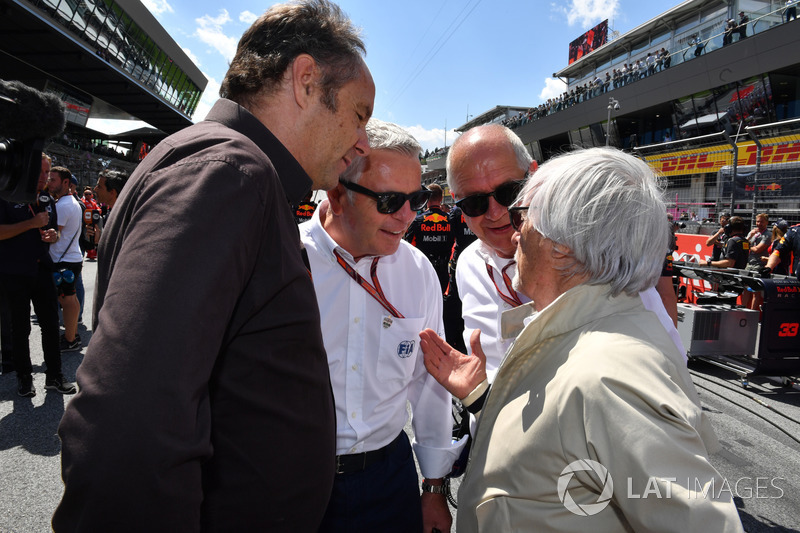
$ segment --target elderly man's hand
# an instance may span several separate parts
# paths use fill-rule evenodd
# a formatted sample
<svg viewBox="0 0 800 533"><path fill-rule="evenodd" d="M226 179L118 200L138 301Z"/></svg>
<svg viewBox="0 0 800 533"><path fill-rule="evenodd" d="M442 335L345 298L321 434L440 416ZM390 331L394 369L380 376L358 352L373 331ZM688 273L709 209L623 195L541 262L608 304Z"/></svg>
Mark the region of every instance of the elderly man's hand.
<svg viewBox="0 0 800 533"><path fill-rule="evenodd" d="M472 355L463 354L453 348L430 329L426 329L420 333L420 346L424 354L424 362L427 370L446 390L459 399L464 399L481 383L487 379L486 370L486 358L480 345L480 330L476 329L472 334L470 340Z"/></svg>

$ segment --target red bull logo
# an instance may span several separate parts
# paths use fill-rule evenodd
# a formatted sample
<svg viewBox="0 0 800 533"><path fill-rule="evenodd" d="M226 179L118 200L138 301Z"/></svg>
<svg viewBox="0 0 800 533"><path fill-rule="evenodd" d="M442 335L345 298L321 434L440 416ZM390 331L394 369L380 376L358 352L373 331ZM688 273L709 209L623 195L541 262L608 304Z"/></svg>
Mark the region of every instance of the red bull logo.
<svg viewBox="0 0 800 533"><path fill-rule="evenodd" d="M758 190L763 192L764 191L778 191L782 190L782 185L775 183L763 185L758 185ZM755 190L757 186L751 185L746 185L745 190L751 192Z"/></svg>
<svg viewBox="0 0 800 533"><path fill-rule="evenodd" d="M447 217L437 213L433 213L423 218L425 222L439 223L447 221Z"/></svg>
<svg viewBox="0 0 800 533"><path fill-rule="evenodd" d="M780 286L776 286L775 288L777 293L796 293L800 292L800 287L794 286L788 286L784 287Z"/></svg>

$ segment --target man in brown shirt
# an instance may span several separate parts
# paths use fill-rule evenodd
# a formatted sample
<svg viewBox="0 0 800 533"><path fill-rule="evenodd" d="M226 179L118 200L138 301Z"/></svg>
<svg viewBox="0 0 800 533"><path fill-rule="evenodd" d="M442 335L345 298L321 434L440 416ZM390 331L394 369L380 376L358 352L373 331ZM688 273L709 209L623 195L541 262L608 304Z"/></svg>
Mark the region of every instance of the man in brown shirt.
<svg viewBox="0 0 800 533"><path fill-rule="evenodd" d="M54 531L175 532L220 531L316 531L325 510L334 476L334 410L314 288L302 261L298 234L290 208L312 188L331 188L354 156L369 153L365 128L372 111L374 84L362 57L364 46L352 24L336 6L324 0L273 6L244 33L221 89L221 97L205 120L162 141L134 171L115 205L100 242L93 336L77 378L81 390L66 410L60 429L65 494L53 518Z"/></svg>

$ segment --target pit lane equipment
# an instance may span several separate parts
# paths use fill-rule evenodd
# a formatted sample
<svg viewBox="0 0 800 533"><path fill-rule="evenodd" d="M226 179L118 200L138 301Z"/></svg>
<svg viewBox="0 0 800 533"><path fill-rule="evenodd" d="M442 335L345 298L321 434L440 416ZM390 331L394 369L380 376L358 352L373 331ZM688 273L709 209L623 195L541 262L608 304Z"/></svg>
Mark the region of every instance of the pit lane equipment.
<svg viewBox="0 0 800 533"><path fill-rule="evenodd" d="M715 269L693 263L675 262L674 267L679 276L695 280L702 280L711 284L712 290L696 295L696 304L678 304L678 329L689 357L703 360L736 373L745 387L749 384L748 377L758 375L781 376L784 383L797 382L800 375L800 281L793 276L760 277L760 273L736 269ZM758 312L736 306L736 296L747 289L764 292L764 300L759 318Z"/></svg>

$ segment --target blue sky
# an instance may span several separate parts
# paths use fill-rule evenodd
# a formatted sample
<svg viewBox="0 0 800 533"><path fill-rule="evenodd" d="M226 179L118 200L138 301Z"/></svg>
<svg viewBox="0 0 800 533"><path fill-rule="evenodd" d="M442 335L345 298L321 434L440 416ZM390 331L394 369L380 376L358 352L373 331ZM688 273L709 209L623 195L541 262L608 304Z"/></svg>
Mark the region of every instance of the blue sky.
<svg viewBox="0 0 800 533"><path fill-rule="evenodd" d="M366 61L376 82L375 117L400 124L410 130L427 150L442 146L451 144L456 134L451 130L465 123L469 114L476 116L498 105L534 106L563 91L564 84L553 78L553 73L567 66L568 43L603 20L609 19L609 27L622 35L679 3L666 4L640 0L570 0L554 3L535 0L342 0L337 2L361 30L367 49ZM148 8L210 80L194 120L201 120L217 98L219 86L241 35L254 19L272 4L248 0L217 2L206 0L142 0Z"/></svg>

